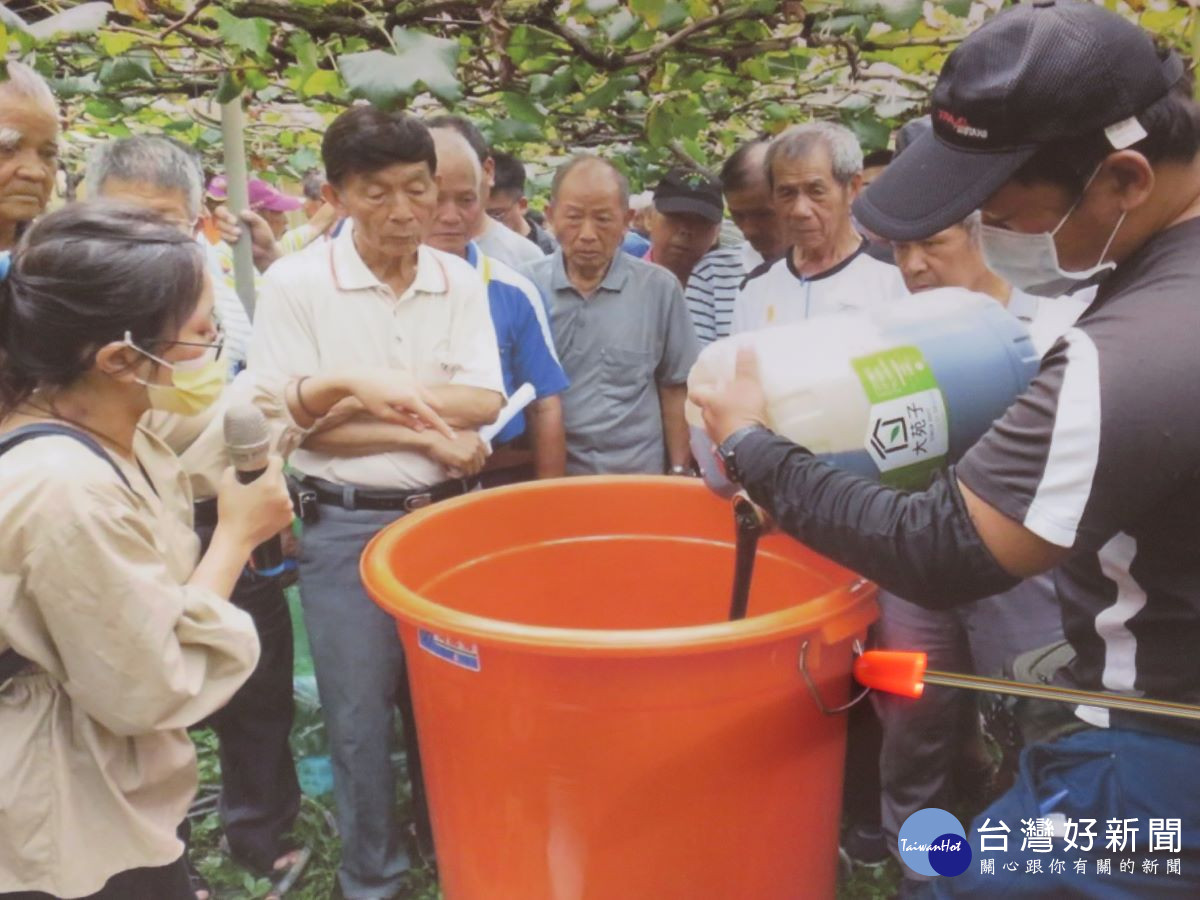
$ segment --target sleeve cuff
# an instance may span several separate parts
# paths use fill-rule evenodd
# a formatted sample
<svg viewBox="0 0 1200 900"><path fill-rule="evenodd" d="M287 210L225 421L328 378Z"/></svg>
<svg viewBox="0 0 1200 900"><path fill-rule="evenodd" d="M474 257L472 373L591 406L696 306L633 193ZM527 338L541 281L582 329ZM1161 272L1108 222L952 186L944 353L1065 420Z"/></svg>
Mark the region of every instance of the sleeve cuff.
<svg viewBox="0 0 1200 900"><path fill-rule="evenodd" d="M741 475L743 487L752 492L770 496L777 471L785 458L794 451L811 456L811 451L769 430L763 430L748 434L738 443L734 452L737 468Z"/></svg>

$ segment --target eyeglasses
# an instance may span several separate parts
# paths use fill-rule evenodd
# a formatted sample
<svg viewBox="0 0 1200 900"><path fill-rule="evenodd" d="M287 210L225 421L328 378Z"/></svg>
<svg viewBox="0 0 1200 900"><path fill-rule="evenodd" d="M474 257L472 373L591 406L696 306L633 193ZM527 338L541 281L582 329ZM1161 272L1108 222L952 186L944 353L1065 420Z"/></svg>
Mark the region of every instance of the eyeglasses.
<svg viewBox="0 0 1200 900"><path fill-rule="evenodd" d="M175 346L195 347L215 350L214 360L220 360L223 351L225 340L224 330L218 329L216 333L217 337L216 342L200 342L176 340L168 340L160 339L148 342L148 346L164 346L168 347ZM133 341L131 332L126 331L125 342L136 349L141 350L157 362L170 366L168 362L157 357L140 347Z"/></svg>

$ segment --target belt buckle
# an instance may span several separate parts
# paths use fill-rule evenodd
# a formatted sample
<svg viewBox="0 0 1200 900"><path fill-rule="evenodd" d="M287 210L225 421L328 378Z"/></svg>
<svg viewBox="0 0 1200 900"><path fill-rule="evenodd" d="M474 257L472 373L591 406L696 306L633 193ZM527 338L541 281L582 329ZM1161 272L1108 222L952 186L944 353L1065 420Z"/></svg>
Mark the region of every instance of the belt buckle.
<svg viewBox="0 0 1200 900"><path fill-rule="evenodd" d="M403 507L406 512L411 512L429 506L433 501L431 492L424 492L407 497L403 502Z"/></svg>

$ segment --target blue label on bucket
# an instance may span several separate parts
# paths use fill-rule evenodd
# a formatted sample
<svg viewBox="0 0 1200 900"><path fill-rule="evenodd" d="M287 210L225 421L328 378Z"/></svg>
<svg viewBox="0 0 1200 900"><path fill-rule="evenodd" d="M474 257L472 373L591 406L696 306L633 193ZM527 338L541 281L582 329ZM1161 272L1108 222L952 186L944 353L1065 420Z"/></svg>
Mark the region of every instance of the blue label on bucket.
<svg viewBox="0 0 1200 900"><path fill-rule="evenodd" d="M419 646L431 654L459 667L478 672L481 668L479 652L477 646L465 644L460 641L440 636L424 629L419 629Z"/></svg>

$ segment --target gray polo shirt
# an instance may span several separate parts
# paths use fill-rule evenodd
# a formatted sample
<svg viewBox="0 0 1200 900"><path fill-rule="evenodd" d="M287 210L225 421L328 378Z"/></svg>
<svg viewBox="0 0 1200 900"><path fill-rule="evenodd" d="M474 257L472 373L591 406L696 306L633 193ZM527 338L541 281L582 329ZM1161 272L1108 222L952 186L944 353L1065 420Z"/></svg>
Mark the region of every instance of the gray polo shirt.
<svg viewBox="0 0 1200 900"><path fill-rule="evenodd" d="M658 386L683 384L700 350L679 283L669 271L619 251L603 281L591 296L585 299L568 281L561 250L522 269L543 293L550 310L552 330L559 358L572 384L562 396L567 444L567 473L572 474L662 474L666 459Z"/></svg>

